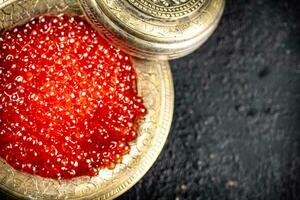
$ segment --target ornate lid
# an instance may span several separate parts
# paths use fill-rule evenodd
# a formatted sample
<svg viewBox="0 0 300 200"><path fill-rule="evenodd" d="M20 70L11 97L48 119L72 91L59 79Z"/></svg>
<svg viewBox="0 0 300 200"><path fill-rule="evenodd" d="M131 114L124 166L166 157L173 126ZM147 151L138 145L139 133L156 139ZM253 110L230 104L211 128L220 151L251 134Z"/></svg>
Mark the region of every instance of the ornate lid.
<svg viewBox="0 0 300 200"><path fill-rule="evenodd" d="M92 23L99 31L102 36L131 55L148 59L171 59L180 57L188 54L200 46L212 33L216 27L222 14L224 6L224 0L79 0L84 12Z"/></svg>

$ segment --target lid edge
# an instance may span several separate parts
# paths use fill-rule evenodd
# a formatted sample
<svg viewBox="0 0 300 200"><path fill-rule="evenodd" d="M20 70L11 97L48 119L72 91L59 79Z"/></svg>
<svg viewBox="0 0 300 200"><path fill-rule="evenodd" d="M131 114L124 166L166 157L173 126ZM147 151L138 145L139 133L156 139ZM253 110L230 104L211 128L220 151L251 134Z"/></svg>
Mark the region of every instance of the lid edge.
<svg viewBox="0 0 300 200"><path fill-rule="evenodd" d="M127 53L134 56L150 60L157 59L162 59L162 60L179 58L186 55L190 53L196 49L200 46L206 41L216 28L219 22L223 12L225 5L225 0L216 0L219 2L214 4L216 5L211 5L211 7L215 6L212 12L216 13L211 23L206 25L208 27L194 37L189 39L178 41L174 40L174 42L150 41L143 37L138 37L132 33L125 30L121 27L119 23L115 22L108 16L106 14L95 0L79 0L81 6L85 14L90 22L95 26L98 31L103 37L114 45L119 47Z"/></svg>

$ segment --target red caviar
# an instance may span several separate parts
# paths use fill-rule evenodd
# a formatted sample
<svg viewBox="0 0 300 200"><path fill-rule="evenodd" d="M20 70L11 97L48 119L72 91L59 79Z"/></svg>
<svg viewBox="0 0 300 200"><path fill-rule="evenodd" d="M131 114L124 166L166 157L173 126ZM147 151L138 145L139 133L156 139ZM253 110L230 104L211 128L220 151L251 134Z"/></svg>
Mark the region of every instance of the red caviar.
<svg viewBox="0 0 300 200"><path fill-rule="evenodd" d="M84 175L96 175L100 169L105 168L111 169L122 160L122 156L129 152L129 142L137 138L137 123L146 114L141 97L137 96L136 88L137 76L128 55L105 42L87 22L78 17L59 15L61 16L43 16L34 19L24 25L3 34L0 38L0 110L1 114L0 125L0 156L16 169L33 174L55 179L67 179Z"/></svg>

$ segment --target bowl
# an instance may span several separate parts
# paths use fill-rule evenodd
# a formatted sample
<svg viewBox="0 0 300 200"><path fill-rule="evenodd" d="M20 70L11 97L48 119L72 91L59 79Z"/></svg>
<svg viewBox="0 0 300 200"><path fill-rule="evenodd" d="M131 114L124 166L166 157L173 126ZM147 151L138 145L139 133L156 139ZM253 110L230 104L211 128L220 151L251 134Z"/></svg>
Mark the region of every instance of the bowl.
<svg viewBox="0 0 300 200"><path fill-rule="evenodd" d="M7 196L26 199L113 199L125 192L137 182L146 173L156 160L166 141L172 120L174 100L174 95L172 77L169 65L167 61L149 61L137 58L133 58L133 64L136 70L138 77L137 92L143 98L145 107L147 108L147 114L143 120L139 123L138 137L134 142L130 143L131 149L128 155L124 156L123 161L112 170L106 169L100 170L98 175L93 177L84 176L75 178L70 180L57 180L46 178L17 171L0 158L0 188ZM76 0L5 0L0 2L0 33L27 22L33 17L45 14L50 15L55 15L61 13L73 15L83 15L79 6Z"/></svg>

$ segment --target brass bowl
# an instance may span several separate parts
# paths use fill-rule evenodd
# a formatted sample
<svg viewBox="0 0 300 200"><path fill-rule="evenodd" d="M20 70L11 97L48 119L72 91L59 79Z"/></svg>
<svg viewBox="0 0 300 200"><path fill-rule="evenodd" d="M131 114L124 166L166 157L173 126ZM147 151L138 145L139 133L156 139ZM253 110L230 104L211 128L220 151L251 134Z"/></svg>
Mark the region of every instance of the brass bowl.
<svg viewBox="0 0 300 200"><path fill-rule="evenodd" d="M111 170L105 169L101 170L97 176L93 177L84 176L68 180L55 180L20 172L14 169L2 159L0 159L0 189L9 195L19 198L30 199L112 199L122 194L135 184L148 170L157 158L162 149L168 135L172 119L174 99L173 84L169 65L167 61L148 61L134 58L133 61L138 77L138 93L143 99L148 112L144 120L140 123L137 140L131 144L131 149L129 154L125 156L121 164L118 164L115 169ZM80 9L76 0L2 0L0 3L0 32L10 29L17 25L24 23L37 15L46 14L55 14L62 13L82 15Z"/></svg>

